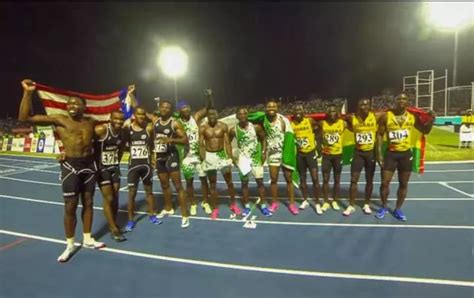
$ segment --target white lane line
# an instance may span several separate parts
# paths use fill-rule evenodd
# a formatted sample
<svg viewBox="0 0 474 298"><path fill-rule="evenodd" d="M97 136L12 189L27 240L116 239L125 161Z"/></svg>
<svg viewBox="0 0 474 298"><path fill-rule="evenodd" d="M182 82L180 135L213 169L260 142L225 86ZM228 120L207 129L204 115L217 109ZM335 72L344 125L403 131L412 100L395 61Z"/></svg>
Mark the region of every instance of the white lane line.
<svg viewBox="0 0 474 298"><path fill-rule="evenodd" d="M462 287L474 287L474 282L461 280L456 280L412 277L398 276L363 274L329 272L289 269L269 267L261 267L217 262L160 255L112 248L104 248L100 251L117 254L169 262L195 265L207 267L257 272L279 274L300 276L345 279L397 282L414 283L455 286ZM51 243L66 244L64 240L30 234L4 230L0 230L0 233L20 237L28 238Z"/></svg>
<svg viewBox="0 0 474 298"><path fill-rule="evenodd" d="M438 184L462 194L471 198L474 198L474 195L472 194L467 193L452 186L448 185L448 183L446 182L439 182ZM451 183L450 181L449 183Z"/></svg>
<svg viewBox="0 0 474 298"><path fill-rule="evenodd" d="M5 167L10 168L21 169L31 171L35 171L39 172L50 173L59 175L60 172L59 171L43 170L46 168L51 168L56 166L54 165L49 165L35 166L31 168L17 166L0 164L0 167Z"/></svg>
<svg viewBox="0 0 474 298"><path fill-rule="evenodd" d="M24 156L27 158L25 159L4 158L0 157L0 161L1 160L32 163L47 164L53 166L51 167L59 166L59 163L55 162L54 163L50 162L42 161L38 161L30 160L30 159L35 157L32 157ZM457 169L435 170L431 170L427 169L424 173L437 173L460 172L474 172L474 169ZM469 161L469 160L465 161L443 162L425 162L425 164L459 164L474 163L474 160ZM350 174L350 171L343 171L342 174ZM129 169L125 168L121 168L121 170L126 172ZM237 171L232 171L233 174L239 174L239 172ZM265 170L264 173L268 173L268 170ZM17 155L12 155L15 156Z"/></svg>
<svg viewBox="0 0 474 298"><path fill-rule="evenodd" d="M406 201L447 201L451 202L452 201L473 201L468 198L407 198ZM0 176L0 179L10 180L14 181L30 183L35 184L46 185L61 186L61 184L59 183L45 182L33 180L15 178L11 177L4 177ZM128 186L124 186L119 189L123 192L128 192ZM219 195L218 198L228 198L228 196ZM288 200L288 198L283 197L279 197L280 200ZM162 194L164 193L155 191L154 190L153 194ZM257 196L249 196L250 199L257 199ZM397 198L389 198L389 201L395 201ZM138 190L137 193L146 193L142 190ZM194 194L198 197L202 197L202 194ZM236 195L235 197L238 199L242 196ZM363 199L358 198L357 201L362 201ZM96 190L100 190L99 189L96 185ZM376 200L374 197L372 200Z"/></svg>
<svg viewBox="0 0 474 298"><path fill-rule="evenodd" d="M344 223L327 223L305 222L268 221L258 220L254 222L265 224L278 225L308 226L342 227L367 228L394 228L417 229L439 229L462 230L474 230L474 226L456 225L434 225L402 224L366 224ZM6 195L0 195L0 198L22 201L44 204L59 206L64 206L63 202L57 202L23 197ZM241 223L241 220L234 220L223 218L221 218L216 220L218 221L236 223ZM191 216L192 219L210 221L214 221L207 217ZM103 210L103 207L94 206L94 210ZM137 214L147 214L147 212L141 211L136 211ZM173 218L181 218L181 215L172 215ZM119 209L120 212L127 213L127 210L123 209ZM79 203L79 207L82 208L82 207Z"/></svg>
<svg viewBox="0 0 474 298"><path fill-rule="evenodd" d="M441 182L439 181L411 181L408 183L413 184L438 184ZM445 181L445 183L472 183L472 181L470 180L458 180L454 181ZM35 181L33 180L29 180L14 178L9 177L4 179L8 179L13 180L27 182ZM17 172L12 172L10 175L32 171L36 171L34 168L23 171ZM277 184L280 185L286 185L286 182L282 181L278 181ZM341 185L350 185L350 182L340 182ZM249 181L249 185L256 185L256 181ZM224 181L217 181L217 184L226 184L226 182ZM375 186L376 185L381 184L381 181L374 181ZM233 184L240 184L240 181L234 181ZM121 177L121 180L127 180L127 177ZM155 176L153 179L154 181L158 181L158 180ZM396 185L398 184L395 180L392 184ZM59 172L52 172L59 175ZM185 182L184 178L180 181ZM200 182L196 180L194 182L198 183ZM358 182L361 183L365 183L362 181ZM269 182L267 181L267 183L271 183ZM0 178L2 178L1 175Z"/></svg>

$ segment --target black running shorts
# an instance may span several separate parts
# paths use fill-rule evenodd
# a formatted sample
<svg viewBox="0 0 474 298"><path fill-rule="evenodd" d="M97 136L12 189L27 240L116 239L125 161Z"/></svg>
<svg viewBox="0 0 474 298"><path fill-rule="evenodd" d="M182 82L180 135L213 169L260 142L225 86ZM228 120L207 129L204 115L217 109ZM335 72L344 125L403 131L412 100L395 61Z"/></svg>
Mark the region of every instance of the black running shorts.
<svg viewBox="0 0 474 298"><path fill-rule="evenodd" d="M408 151L398 152L387 151L384 160L384 166L383 170L394 172L396 170L398 170L398 172L410 172L412 169L412 155L411 150L406 150Z"/></svg>
<svg viewBox="0 0 474 298"><path fill-rule="evenodd" d="M330 173L332 168L334 172L334 174L340 174L342 171L342 154L337 155L333 155L323 154L322 157L322 173Z"/></svg>
<svg viewBox="0 0 474 298"><path fill-rule="evenodd" d="M362 151L355 149L351 164L351 172L358 173L360 173L364 168L366 173L367 174L374 175L376 165L375 150L366 151Z"/></svg>
<svg viewBox="0 0 474 298"><path fill-rule="evenodd" d="M94 194L97 173L98 169L93 156L77 158L67 157L65 159L61 164L61 177L63 196L66 197L73 197L78 195L83 192Z"/></svg>

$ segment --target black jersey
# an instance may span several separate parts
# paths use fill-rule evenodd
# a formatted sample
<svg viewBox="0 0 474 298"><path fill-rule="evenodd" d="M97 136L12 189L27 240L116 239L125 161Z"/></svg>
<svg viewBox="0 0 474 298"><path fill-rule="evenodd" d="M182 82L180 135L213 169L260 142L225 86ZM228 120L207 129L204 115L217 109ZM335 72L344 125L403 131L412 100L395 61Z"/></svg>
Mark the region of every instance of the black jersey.
<svg viewBox="0 0 474 298"><path fill-rule="evenodd" d="M157 159L161 159L166 158L171 154L177 152L177 147L173 144L164 144L159 141L159 137L160 138L164 137L171 138L176 134L173 127L173 118L171 118L166 121L162 121L161 116L156 122L153 127L154 135L154 151L156 154Z"/></svg>
<svg viewBox="0 0 474 298"><path fill-rule="evenodd" d="M149 151L149 147L151 140L151 136L149 136L145 128L141 129L142 130L136 131L132 125L129 129L128 144L130 150L129 165L130 166L141 164L150 164Z"/></svg>
<svg viewBox="0 0 474 298"><path fill-rule="evenodd" d="M122 142L122 137L120 133L116 135L113 134L112 129L110 124L107 124L107 128L106 135L101 139L97 139L95 145L96 151L97 149L96 155L98 164L102 167L118 166L119 162L118 158L119 148Z"/></svg>

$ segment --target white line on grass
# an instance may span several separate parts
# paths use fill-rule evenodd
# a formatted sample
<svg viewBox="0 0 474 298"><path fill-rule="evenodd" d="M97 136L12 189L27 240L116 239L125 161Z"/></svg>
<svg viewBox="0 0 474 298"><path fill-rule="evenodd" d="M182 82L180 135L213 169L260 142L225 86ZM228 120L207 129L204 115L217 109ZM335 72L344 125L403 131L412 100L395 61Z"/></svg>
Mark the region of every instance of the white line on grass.
<svg viewBox="0 0 474 298"><path fill-rule="evenodd" d="M260 267L248 265L243 265L192 259L167 256L144 253L120 249L110 248L103 248L101 251L123 255L170 262L202 266L207 267L247 271L289 275L315 277L363 280L376 281L397 282L414 283L468 287L474 287L474 282L469 281L442 279L395 276L362 274L342 273L290 269L267 267ZM4 230L0 230L0 233L20 237L28 238L46 242L64 244L67 243L63 240L36 235Z"/></svg>

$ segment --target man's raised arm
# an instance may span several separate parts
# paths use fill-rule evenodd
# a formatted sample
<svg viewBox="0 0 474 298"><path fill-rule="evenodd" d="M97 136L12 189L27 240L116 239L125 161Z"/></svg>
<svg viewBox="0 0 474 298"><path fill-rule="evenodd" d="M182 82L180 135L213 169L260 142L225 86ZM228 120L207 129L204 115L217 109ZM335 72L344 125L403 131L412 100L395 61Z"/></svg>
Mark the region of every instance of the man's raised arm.
<svg viewBox="0 0 474 298"><path fill-rule="evenodd" d="M210 109L214 108L214 102L211 89L207 89L206 91L205 89L205 95L207 100L206 102L206 106L203 108L197 111L194 115L194 117L197 123L198 123L207 115L207 111Z"/></svg>
<svg viewBox="0 0 474 298"><path fill-rule="evenodd" d="M45 115L35 115L31 116L32 106L32 99L34 91L36 87L35 83L29 79L24 79L21 83L23 90L23 96L21 100L18 119L21 121L25 121L33 123L52 124L56 125L60 123L58 117L53 117Z"/></svg>

